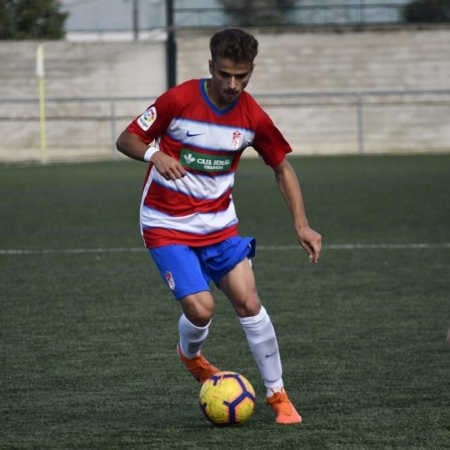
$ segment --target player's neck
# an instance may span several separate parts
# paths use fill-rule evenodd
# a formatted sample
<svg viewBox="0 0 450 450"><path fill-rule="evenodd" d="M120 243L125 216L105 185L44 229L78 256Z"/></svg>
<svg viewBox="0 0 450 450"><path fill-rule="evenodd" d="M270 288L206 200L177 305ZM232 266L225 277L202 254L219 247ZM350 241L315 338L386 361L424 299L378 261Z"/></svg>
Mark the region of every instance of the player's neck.
<svg viewBox="0 0 450 450"><path fill-rule="evenodd" d="M213 105L220 110L221 110L225 109L229 107L229 104L224 103L221 99L219 95L212 89L210 80L208 79L209 80L205 80L204 88L207 96Z"/></svg>

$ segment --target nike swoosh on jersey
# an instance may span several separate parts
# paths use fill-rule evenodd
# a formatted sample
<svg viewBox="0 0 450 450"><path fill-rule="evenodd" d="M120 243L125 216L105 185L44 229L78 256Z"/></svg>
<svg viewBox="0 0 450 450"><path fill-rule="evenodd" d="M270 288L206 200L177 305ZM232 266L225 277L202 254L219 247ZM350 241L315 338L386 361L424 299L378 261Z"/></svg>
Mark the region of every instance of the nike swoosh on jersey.
<svg viewBox="0 0 450 450"><path fill-rule="evenodd" d="M205 134L203 132L201 133L192 133L189 131L187 131L186 134L187 137L193 137L201 135Z"/></svg>

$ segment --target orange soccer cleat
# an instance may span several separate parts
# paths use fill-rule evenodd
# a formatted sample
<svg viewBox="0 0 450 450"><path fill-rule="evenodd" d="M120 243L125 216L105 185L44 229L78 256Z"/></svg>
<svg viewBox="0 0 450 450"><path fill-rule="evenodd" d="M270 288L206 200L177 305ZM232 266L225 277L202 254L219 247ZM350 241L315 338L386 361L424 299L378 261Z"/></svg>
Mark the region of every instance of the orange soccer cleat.
<svg viewBox="0 0 450 450"><path fill-rule="evenodd" d="M208 362L201 352L199 356L192 359L189 359L184 356L181 351L180 345L178 343L177 348L177 352L182 362L191 375L201 384L202 384L212 375L221 371L219 369Z"/></svg>
<svg viewBox="0 0 450 450"><path fill-rule="evenodd" d="M274 412L275 416L275 422L278 424L293 424L302 422L302 418L298 413L285 392L284 388L279 392L274 392L273 396L267 398L267 402L272 408Z"/></svg>

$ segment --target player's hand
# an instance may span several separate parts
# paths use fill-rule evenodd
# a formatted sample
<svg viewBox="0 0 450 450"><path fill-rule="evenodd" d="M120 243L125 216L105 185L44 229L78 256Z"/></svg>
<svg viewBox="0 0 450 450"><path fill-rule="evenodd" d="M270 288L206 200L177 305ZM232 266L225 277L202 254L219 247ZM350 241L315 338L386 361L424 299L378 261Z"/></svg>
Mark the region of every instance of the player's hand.
<svg viewBox="0 0 450 450"><path fill-rule="evenodd" d="M321 235L307 226L308 227L302 227L298 232L298 239L300 244L307 253L309 257L309 263L318 263L320 255L322 244L322 239Z"/></svg>
<svg viewBox="0 0 450 450"><path fill-rule="evenodd" d="M177 160L170 156L158 151L152 156L151 161L154 165L156 169L166 180L170 180L174 181L183 177L186 175L186 171Z"/></svg>

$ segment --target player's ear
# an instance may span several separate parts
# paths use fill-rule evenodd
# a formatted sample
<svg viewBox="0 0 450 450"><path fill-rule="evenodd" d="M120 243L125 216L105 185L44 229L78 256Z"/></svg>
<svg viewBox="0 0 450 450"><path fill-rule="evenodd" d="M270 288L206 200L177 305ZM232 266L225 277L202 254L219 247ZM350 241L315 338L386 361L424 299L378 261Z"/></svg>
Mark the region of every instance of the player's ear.
<svg viewBox="0 0 450 450"><path fill-rule="evenodd" d="M213 61L211 60L209 60L209 72L212 76L213 72Z"/></svg>

